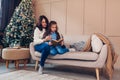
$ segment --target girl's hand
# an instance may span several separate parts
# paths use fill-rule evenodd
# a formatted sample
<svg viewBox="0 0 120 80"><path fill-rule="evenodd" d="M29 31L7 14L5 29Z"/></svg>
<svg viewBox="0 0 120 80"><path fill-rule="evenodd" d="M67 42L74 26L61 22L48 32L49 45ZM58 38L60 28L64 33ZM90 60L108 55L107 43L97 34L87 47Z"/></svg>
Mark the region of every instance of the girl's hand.
<svg viewBox="0 0 120 80"><path fill-rule="evenodd" d="M45 41L47 41L51 40L51 36L46 36L45 39Z"/></svg>
<svg viewBox="0 0 120 80"><path fill-rule="evenodd" d="M52 43L50 42L47 43L50 45L52 45Z"/></svg>

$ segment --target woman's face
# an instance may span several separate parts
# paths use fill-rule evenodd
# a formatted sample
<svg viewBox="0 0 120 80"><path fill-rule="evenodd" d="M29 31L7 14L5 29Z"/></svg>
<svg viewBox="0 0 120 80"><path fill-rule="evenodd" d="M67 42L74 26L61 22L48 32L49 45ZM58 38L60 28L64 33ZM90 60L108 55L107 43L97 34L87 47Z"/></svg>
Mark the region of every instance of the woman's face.
<svg viewBox="0 0 120 80"><path fill-rule="evenodd" d="M51 26L51 31L54 32L57 30L57 26L58 25L54 24L52 25Z"/></svg>
<svg viewBox="0 0 120 80"><path fill-rule="evenodd" d="M43 28L46 28L47 24L44 18L41 23Z"/></svg>

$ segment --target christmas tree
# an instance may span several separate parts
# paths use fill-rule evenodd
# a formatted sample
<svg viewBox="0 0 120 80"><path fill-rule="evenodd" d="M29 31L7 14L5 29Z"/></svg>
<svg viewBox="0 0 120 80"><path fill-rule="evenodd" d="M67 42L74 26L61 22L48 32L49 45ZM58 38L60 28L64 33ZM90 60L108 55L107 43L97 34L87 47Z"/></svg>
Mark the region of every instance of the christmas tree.
<svg viewBox="0 0 120 80"><path fill-rule="evenodd" d="M32 40L33 42L33 36L32 36L34 28L35 20L33 12L32 0L22 0L18 7L16 7L16 8L11 19L9 24L7 26L5 30L5 39L7 43L9 46L13 46L19 44L21 46L29 46L29 44Z"/></svg>

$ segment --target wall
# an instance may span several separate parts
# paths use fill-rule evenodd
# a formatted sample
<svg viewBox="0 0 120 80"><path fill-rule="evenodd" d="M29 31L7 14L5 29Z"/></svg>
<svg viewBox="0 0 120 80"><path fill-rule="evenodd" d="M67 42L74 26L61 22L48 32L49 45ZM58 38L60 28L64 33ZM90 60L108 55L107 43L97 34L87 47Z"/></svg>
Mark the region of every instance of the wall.
<svg viewBox="0 0 120 80"><path fill-rule="evenodd" d="M82 35L91 34L95 32L99 32L104 34L108 36L111 40L115 47L115 49L119 55L120 53L120 8L120 0L34 0L34 11L35 9L36 20L38 19L39 15L45 14L50 20L55 20L59 23L58 24L60 31L61 32L64 34L75 35Z"/></svg>

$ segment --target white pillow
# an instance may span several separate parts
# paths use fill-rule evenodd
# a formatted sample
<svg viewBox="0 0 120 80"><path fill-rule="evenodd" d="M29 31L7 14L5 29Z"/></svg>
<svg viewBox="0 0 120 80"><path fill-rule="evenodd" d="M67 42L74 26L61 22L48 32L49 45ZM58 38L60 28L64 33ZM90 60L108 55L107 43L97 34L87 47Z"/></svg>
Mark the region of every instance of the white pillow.
<svg viewBox="0 0 120 80"><path fill-rule="evenodd" d="M94 34L93 36L92 34L92 42L91 40L92 50L94 52L98 52L96 53L100 52L101 48L102 50L103 45L102 41Z"/></svg>

